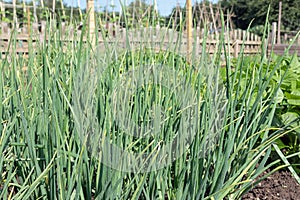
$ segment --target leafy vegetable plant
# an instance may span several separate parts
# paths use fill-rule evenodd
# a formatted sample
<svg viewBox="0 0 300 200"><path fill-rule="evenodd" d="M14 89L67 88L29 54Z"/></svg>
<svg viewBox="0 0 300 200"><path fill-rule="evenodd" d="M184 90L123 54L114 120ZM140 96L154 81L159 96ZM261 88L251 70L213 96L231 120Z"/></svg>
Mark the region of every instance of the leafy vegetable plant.
<svg viewBox="0 0 300 200"><path fill-rule="evenodd" d="M0 173L0 199L10 198L15 199L238 199L257 183L259 175L278 162L267 163L274 142L286 134L285 130L273 128L274 116L279 113L277 105L281 104L287 107L281 111L285 123L290 123L292 119L283 113L296 112L299 85L298 81L285 90L280 86L282 73L280 65L265 60L265 50L253 63L247 61L242 52L236 61L230 57L230 48L225 45L224 28L219 35L219 45L214 55L208 55L204 42L201 55L195 55L188 63L180 52L180 41L175 48L155 50L153 41L145 39L146 47L141 44L134 49L127 36L127 44L125 48L119 48L116 38L104 37L101 48L97 48L85 40L87 32L63 33L58 29L50 29L50 21L43 41L38 42L37 48L30 47L28 58L24 58L16 54L1 59L0 94L1 135L0 140ZM225 55L226 67L221 70L221 54ZM15 37L13 35L11 49L15 49ZM73 37L78 40L65 40ZM96 37L97 45L101 41ZM27 70L21 71L25 65ZM285 103L292 104L288 108ZM284 61L288 66L291 62Z"/></svg>

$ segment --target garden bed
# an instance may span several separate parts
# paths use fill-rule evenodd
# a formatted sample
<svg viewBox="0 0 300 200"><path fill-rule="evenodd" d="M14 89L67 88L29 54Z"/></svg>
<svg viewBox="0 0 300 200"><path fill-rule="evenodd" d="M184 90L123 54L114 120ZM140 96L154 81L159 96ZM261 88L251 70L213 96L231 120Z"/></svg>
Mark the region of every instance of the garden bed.
<svg viewBox="0 0 300 200"><path fill-rule="evenodd" d="M0 199L94 199L241 199L245 194L244 199L295 199L300 188L287 172L279 172L263 181L255 189L252 181L267 174L269 169L292 165L295 171L294 177L300 182L297 175L300 151L299 140L300 117L299 108L300 102L299 61L298 57L275 57L267 59L265 54L247 57L241 52L236 60L225 55L226 67L220 68L225 61L221 59L225 39L221 37L220 46L212 57L203 49L201 57L194 56L190 61L180 54L180 48L157 51L152 51L156 47L135 49L128 47L125 52L119 49L116 41L107 40L107 48L95 51L83 40L65 45L59 42L64 35L58 31L51 31L44 36L54 38L30 50L27 58L15 54L0 61L1 76L0 103L1 124L0 151L2 155L0 162ZM26 65L26 73L22 72Z"/></svg>
<svg viewBox="0 0 300 200"><path fill-rule="evenodd" d="M250 192L243 196L242 200L253 200L251 199L260 200L266 200L270 199L275 200L295 200L299 199L300 195L300 186L296 181L289 171L278 171L268 177L251 190ZM267 173L266 171L265 174Z"/></svg>

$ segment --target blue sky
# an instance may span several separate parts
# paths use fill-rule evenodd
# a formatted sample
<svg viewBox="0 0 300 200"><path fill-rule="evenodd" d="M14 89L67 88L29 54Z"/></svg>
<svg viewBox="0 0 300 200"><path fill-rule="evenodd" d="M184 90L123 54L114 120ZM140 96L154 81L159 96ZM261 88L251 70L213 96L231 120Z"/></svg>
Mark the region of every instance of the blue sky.
<svg viewBox="0 0 300 200"><path fill-rule="evenodd" d="M172 8L173 8L176 6L177 2L182 6L184 6L186 1L187 0L156 0L158 9L160 14L164 16L169 15L171 12ZM120 5L119 0L95 0L95 7L98 8L102 8L108 5L110 9L110 6L113 2L115 5L115 10L118 11L120 10ZM78 0L62 0L69 5L78 6ZM80 0L80 7L85 8L86 6L86 0ZM201 2L201 0L192 0L192 3L199 2ZM154 0L146 0L146 2L150 4ZM133 1L131 0L127 0L127 6L128 4ZM217 2L217 0L212 0L212 2ZM126 0L122 0L120 1L125 2Z"/></svg>

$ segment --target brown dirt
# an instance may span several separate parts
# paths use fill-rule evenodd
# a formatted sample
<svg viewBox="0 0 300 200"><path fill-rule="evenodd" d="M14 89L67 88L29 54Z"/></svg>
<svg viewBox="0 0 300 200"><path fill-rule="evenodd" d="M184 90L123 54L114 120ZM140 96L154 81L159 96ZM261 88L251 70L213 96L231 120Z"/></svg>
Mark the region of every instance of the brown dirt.
<svg viewBox="0 0 300 200"><path fill-rule="evenodd" d="M244 200L300 200L300 186L294 178L289 171L278 171L273 174L261 182L242 198Z"/></svg>

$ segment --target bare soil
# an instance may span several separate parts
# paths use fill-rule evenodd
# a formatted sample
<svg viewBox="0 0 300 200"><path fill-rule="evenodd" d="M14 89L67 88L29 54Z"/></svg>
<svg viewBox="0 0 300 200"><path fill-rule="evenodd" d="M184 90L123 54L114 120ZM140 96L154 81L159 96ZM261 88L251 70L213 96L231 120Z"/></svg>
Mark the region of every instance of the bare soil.
<svg viewBox="0 0 300 200"><path fill-rule="evenodd" d="M300 186L294 178L289 171L278 171L273 174L261 182L248 193L247 194L243 196L242 200L300 200Z"/></svg>

